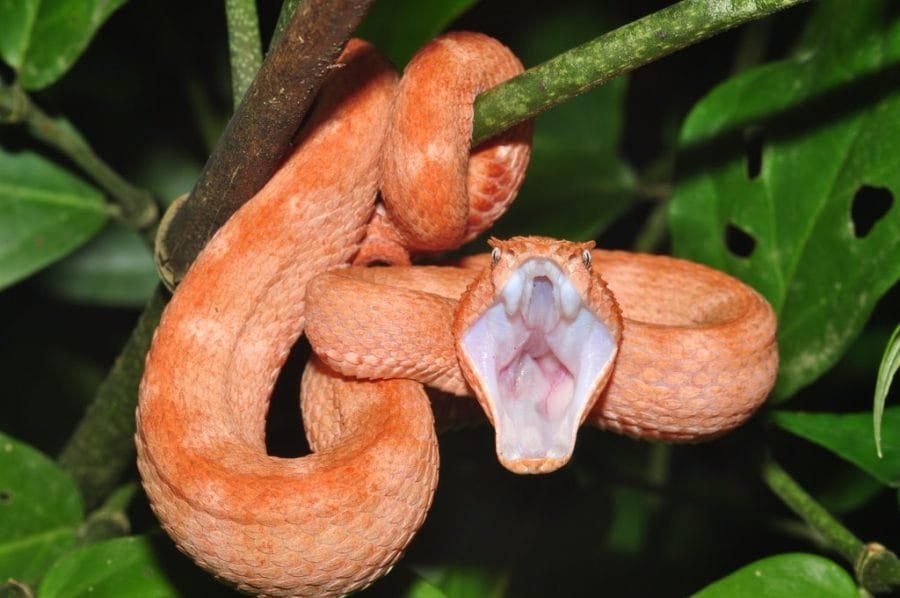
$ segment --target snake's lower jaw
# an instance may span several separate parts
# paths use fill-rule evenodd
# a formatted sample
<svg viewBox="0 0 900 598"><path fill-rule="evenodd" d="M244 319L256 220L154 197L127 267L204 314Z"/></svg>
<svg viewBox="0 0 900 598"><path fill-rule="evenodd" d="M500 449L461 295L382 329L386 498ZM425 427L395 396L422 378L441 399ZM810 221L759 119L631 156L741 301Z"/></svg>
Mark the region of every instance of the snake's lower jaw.
<svg viewBox="0 0 900 598"><path fill-rule="evenodd" d="M548 473L566 465L572 454L578 429L609 379L617 350L617 336L583 301L560 268L548 261L532 260L509 279L496 300L466 330L459 341L464 372L495 427L497 456L503 466L516 473Z"/></svg>
<svg viewBox="0 0 900 598"><path fill-rule="evenodd" d="M507 460L499 456L500 463L508 470L517 474L543 474L550 473L559 469L567 464L571 457L571 453L563 458L553 458L549 457L541 458L530 458L514 460Z"/></svg>

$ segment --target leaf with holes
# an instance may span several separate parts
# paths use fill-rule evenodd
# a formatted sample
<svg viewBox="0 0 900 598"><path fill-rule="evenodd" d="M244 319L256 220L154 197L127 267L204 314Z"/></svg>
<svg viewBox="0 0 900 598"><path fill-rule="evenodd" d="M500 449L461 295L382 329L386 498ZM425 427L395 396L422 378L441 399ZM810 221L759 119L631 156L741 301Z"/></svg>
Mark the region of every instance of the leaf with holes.
<svg viewBox="0 0 900 598"><path fill-rule="evenodd" d="M37 450L0 432L0 536L0 580L14 579L26 583L33 583L60 554L74 545L77 529L83 518L83 508L79 494L72 480L53 461Z"/></svg>
<svg viewBox="0 0 900 598"><path fill-rule="evenodd" d="M74 2L67 0L4 0L0 3L3 25L0 29L0 56L18 72L18 82L25 88L31 90L41 89L53 83L69 69L86 48L96 32L113 12L128 0L81 0Z"/></svg>
<svg viewBox="0 0 900 598"><path fill-rule="evenodd" d="M755 598L763 595L769 598L793 598L797 596L816 596L820 598L853 598L859 596L859 591L851 576L841 567L832 561L816 555L797 553L789 553L762 559L752 563L715 582L693 595L693 598Z"/></svg>
<svg viewBox="0 0 900 598"><path fill-rule="evenodd" d="M92 237L102 226L110 214L100 191L40 156L31 152L9 153L0 148L0 289L6 287L65 255Z"/></svg>
<svg viewBox="0 0 900 598"><path fill-rule="evenodd" d="M679 145L679 174L669 213L675 252L734 274L764 293L780 317L778 337L782 363L774 399L783 400L818 377L839 358L863 326L878 300L900 277L900 98L900 18L887 1L862 3L828 2L819 5L814 24L830 33L800 57L750 70L717 87L692 110L682 129Z"/></svg>
<svg viewBox="0 0 900 598"><path fill-rule="evenodd" d="M900 405L884 410L882 422L884 434L884 441L882 447L882 456L878 457L872 432L872 415L868 412L843 414L778 411L772 414L773 421L781 428L829 450L867 472L885 485L900 489Z"/></svg>

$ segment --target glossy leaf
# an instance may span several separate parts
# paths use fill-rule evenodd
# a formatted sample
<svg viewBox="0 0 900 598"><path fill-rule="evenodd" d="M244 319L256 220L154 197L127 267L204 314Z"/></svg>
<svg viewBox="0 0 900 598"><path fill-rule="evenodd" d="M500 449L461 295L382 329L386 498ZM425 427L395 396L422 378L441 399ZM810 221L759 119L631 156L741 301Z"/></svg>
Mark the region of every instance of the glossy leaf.
<svg viewBox="0 0 900 598"><path fill-rule="evenodd" d="M50 268L41 279L42 284L59 297L69 302L100 305L140 307L146 303L158 281L158 274L150 251L145 241L136 233L120 225L112 225L83 247Z"/></svg>
<svg viewBox="0 0 900 598"><path fill-rule="evenodd" d="M888 393L895 375L900 367L900 324L895 329L887 345L879 368L874 399L873 413L874 435L878 457L883 456L882 437L882 430L883 414Z"/></svg>
<svg viewBox="0 0 900 598"><path fill-rule="evenodd" d="M8 286L67 254L93 236L103 225L110 213L99 190L40 156L31 152L9 153L0 148L0 289Z"/></svg>
<svg viewBox="0 0 900 598"><path fill-rule="evenodd" d="M0 432L0 580L14 579L27 583L35 581L60 554L74 545L77 529L83 518L83 509L80 497L74 483L52 460L30 446Z"/></svg>
<svg viewBox="0 0 900 598"><path fill-rule="evenodd" d="M812 36L808 49L791 60L759 67L721 84L692 110L683 127L679 144L679 180L669 209L675 253L735 274L762 292L779 314L779 343L782 365L774 396L782 400L811 382L837 361L863 326L879 299L900 277L900 88L896 84L900 45L900 19L887 2L825 2L817 24L830 19L829 35Z"/></svg>
<svg viewBox="0 0 900 598"><path fill-rule="evenodd" d="M403 67L417 50L434 37L445 30L449 24L477 2L474 0L432 0L428 2L422 2L418 0L382 0L375 3L362 24L356 35L373 43L399 68Z"/></svg>
<svg viewBox="0 0 900 598"><path fill-rule="evenodd" d="M828 476L822 476L814 492L815 499L829 512L838 516L860 510L865 507L884 492L884 485L878 480L849 462L840 463L829 463Z"/></svg>
<svg viewBox="0 0 900 598"><path fill-rule="evenodd" d="M43 597L58 598L90 595L94 597L174 597L180 595L176 587L166 576L159 563L150 541L147 537L135 536L110 540L90 545L68 553L57 561L40 583L39 594Z"/></svg>
<svg viewBox="0 0 900 598"><path fill-rule="evenodd" d="M883 458L877 455L873 436L871 432L871 414L867 412L847 414L813 413L778 411L772 414L774 422L780 427L798 436L820 445L856 465L887 485L900 488L900 405L885 410L883 416L884 441L883 446Z"/></svg>
<svg viewBox="0 0 900 598"><path fill-rule="evenodd" d="M404 594L405 598L446 598L446 595L440 589L421 578L418 578L408 589L406 593Z"/></svg>
<svg viewBox="0 0 900 598"><path fill-rule="evenodd" d="M38 594L43 598L72 598L76 597L107 598L156 598L190 596L236 596L236 592L218 583L191 563L187 557L177 552L171 542L161 535L145 535L112 539L76 549L64 555L49 570L38 587Z"/></svg>
<svg viewBox="0 0 900 598"><path fill-rule="evenodd" d="M400 565L391 570L389 574L379 580L369 589L361 593L366 595L373 594L377 596L394 596L406 598L447 598L447 595L431 582L417 572L401 563Z"/></svg>
<svg viewBox="0 0 900 598"><path fill-rule="evenodd" d="M0 56L18 72L18 82L25 88L31 90L41 89L53 83L69 69L85 49L96 32L113 12L128 0L0 0L0 11L3 21L0 31Z"/></svg>
<svg viewBox="0 0 900 598"><path fill-rule="evenodd" d="M599 88L557 106L536 118L532 156L522 189L509 211L489 233L502 238L516 234L542 235L577 240L593 239L610 225L632 202L637 177L619 154L624 122L624 106L628 83L627 77L620 77ZM607 28L603 20L591 11L549 15L530 30L522 34L523 41L514 46L526 67L544 61L582 41L587 41Z"/></svg>
<svg viewBox="0 0 900 598"><path fill-rule="evenodd" d="M756 598L762 596L769 598L794 598L804 596L815 596L819 598L858 598L859 591L851 576L841 567L832 561L816 555L796 553L790 553L765 558L750 564L717 581L694 594L694 598Z"/></svg>

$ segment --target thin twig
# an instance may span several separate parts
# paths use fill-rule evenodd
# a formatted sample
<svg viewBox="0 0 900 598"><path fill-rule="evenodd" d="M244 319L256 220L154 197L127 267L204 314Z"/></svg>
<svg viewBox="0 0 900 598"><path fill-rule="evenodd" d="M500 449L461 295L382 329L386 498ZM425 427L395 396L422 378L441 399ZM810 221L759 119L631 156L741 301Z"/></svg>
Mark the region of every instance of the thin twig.
<svg viewBox="0 0 900 598"><path fill-rule="evenodd" d="M157 203L151 193L129 183L100 158L76 129L65 120L51 117L41 110L19 86L0 84L0 123L24 124L35 138L58 150L70 159L106 191L118 206L120 218L126 225L139 231L146 231L154 226L158 217Z"/></svg>
<svg viewBox="0 0 900 598"><path fill-rule="evenodd" d="M853 565L857 579L864 588L874 592L888 591L893 587L900 587L900 561L895 554L877 543L865 544L835 518L810 495L770 456L763 461L761 472L763 479L768 486L787 506L824 537L832 549Z"/></svg>

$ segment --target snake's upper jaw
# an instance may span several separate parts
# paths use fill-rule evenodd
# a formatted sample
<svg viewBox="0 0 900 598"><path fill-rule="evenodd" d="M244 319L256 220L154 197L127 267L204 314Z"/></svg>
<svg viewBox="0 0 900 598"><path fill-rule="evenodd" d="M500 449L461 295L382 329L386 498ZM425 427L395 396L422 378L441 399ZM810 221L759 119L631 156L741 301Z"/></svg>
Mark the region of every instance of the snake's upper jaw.
<svg viewBox="0 0 900 598"><path fill-rule="evenodd" d="M618 330L611 330L598 316L561 268L549 259L533 258L521 264L508 278L495 300L459 337L460 354L469 380L495 426L498 458L506 468L518 473L543 473L555 470L567 463L573 452L577 430L608 380L617 351Z"/></svg>

